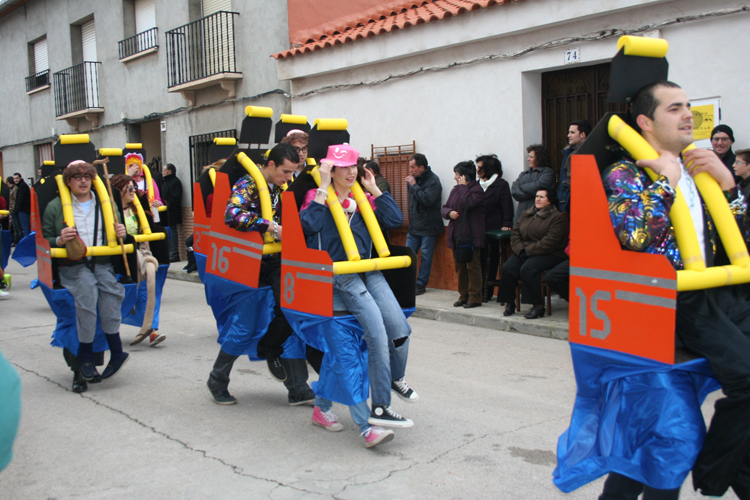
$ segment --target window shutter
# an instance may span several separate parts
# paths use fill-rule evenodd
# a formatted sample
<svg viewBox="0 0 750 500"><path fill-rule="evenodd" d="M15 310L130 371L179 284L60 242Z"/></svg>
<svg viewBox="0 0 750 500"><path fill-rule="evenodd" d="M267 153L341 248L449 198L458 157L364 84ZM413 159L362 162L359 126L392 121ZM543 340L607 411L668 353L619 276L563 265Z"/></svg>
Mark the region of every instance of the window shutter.
<svg viewBox="0 0 750 500"><path fill-rule="evenodd" d="M46 36L45 38L34 43L34 74L39 73L45 71L49 69L48 56L48 46Z"/></svg>
<svg viewBox="0 0 750 500"><path fill-rule="evenodd" d="M96 50L96 37L94 20L93 20L86 23L81 26L82 36L82 48L83 60L84 62L89 61L93 62L97 61Z"/></svg>
<svg viewBox="0 0 750 500"><path fill-rule="evenodd" d="M203 17L205 17L220 11L231 11L231 0L203 0Z"/></svg>
<svg viewBox="0 0 750 500"><path fill-rule="evenodd" d="M136 34L144 32L155 27L156 27L155 8L155 0L135 0L135 22Z"/></svg>

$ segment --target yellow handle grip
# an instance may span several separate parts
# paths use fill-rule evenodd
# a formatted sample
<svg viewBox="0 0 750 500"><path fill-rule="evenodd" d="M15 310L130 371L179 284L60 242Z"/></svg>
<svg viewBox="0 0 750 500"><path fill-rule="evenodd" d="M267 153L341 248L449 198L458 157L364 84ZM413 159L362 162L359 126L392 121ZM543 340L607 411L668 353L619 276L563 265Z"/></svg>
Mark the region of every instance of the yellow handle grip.
<svg viewBox="0 0 750 500"><path fill-rule="evenodd" d="M6 216L10 214L11 213L7 210L0 210L0 215L2 216Z"/></svg>
<svg viewBox="0 0 750 500"><path fill-rule="evenodd" d="M250 117L271 118L273 114L273 109L269 107L251 106L247 106L245 109L246 116Z"/></svg>
<svg viewBox="0 0 750 500"><path fill-rule="evenodd" d="M307 116L299 115L285 114L281 114L281 123L301 124L303 125L307 124Z"/></svg>
<svg viewBox="0 0 750 500"><path fill-rule="evenodd" d="M54 166L55 164L55 162L51 160L46 160L42 163L46 166Z"/></svg>
<svg viewBox="0 0 750 500"><path fill-rule="evenodd" d="M408 256L396 256L392 257L361 260L357 262L337 262L333 263L333 275L360 273L381 270L408 268L411 264L411 258Z"/></svg>
<svg viewBox="0 0 750 500"><path fill-rule="evenodd" d="M679 188L675 188L676 196L670 212L670 217L672 221L678 246L685 269L689 270L702 271L706 269L690 213L684 198ZM620 117L613 115L608 124L609 135L626 149L636 160L657 159L659 156L650 144L639 134L623 121ZM659 177L650 169L646 168L646 172L653 181Z"/></svg>
<svg viewBox="0 0 750 500"><path fill-rule="evenodd" d="M221 137L217 137L215 138L214 139L214 143L219 146L233 146L237 144L237 139L235 138Z"/></svg>
<svg viewBox="0 0 750 500"><path fill-rule="evenodd" d="M126 143L125 148L126 149L143 149L143 147L142 143Z"/></svg>
<svg viewBox="0 0 750 500"><path fill-rule="evenodd" d="M630 56L637 56L657 58L664 58L667 54L669 46L667 40L656 38L650 38L634 36L623 36L618 39L618 51L624 47L624 54Z"/></svg>
<svg viewBox="0 0 750 500"><path fill-rule="evenodd" d="M268 243L263 245L263 249L262 254L265 255L273 254L281 252L282 246L281 242L277 242L273 243Z"/></svg>
<svg viewBox="0 0 750 500"><path fill-rule="evenodd" d="M339 233L348 261L355 262L361 260L359 252L346 216L340 203L337 195L332 186L328 187L327 203ZM320 180L319 166L311 171L314 179L318 186L320 186L321 178Z"/></svg>
<svg viewBox="0 0 750 500"><path fill-rule="evenodd" d="M315 125L319 131L326 130L346 130L348 127L348 121L345 119L321 118L317 118L314 123L314 127Z"/></svg>
<svg viewBox="0 0 750 500"><path fill-rule="evenodd" d="M118 148L100 148L99 151L99 155L102 156L122 156L122 149Z"/></svg>
<svg viewBox="0 0 750 500"><path fill-rule="evenodd" d="M379 224L372 208L364 192L359 183L355 181L354 185L352 186L351 191L361 213L379 257L384 258L390 256L390 252Z"/></svg>
<svg viewBox="0 0 750 500"><path fill-rule="evenodd" d="M135 235L133 237L137 243L141 242L152 241L164 240L167 234L159 232L160 233L154 233Z"/></svg>
<svg viewBox="0 0 750 500"><path fill-rule="evenodd" d="M208 170L210 179L213 186L215 187L216 181L216 172L214 168L211 168Z"/></svg>
<svg viewBox="0 0 750 500"><path fill-rule="evenodd" d="M267 183L261 172L253 161L243 152L236 155L239 162L251 176L255 182L258 190L261 206L261 216L266 220L273 221L273 213L270 196ZM263 236L264 242L269 244L274 242L273 234L267 231Z"/></svg>

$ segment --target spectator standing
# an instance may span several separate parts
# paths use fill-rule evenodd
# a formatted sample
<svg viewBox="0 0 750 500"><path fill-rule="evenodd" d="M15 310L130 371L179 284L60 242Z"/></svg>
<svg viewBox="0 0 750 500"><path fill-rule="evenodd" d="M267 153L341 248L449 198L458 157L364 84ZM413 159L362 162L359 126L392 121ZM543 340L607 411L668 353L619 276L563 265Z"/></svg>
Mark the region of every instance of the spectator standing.
<svg viewBox="0 0 750 500"><path fill-rule="evenodd" d="M162 192L162 200L166 204L167 208L169 226L171 233L169 245L170 251L170 262L180 262L179 248L180 228L182 224L182 215L181 208L183 193L182 183L176 175L176 168L172 163L167 163L162 170L163 177Z"/></svg>
<svg viewBox="0 0 750 500"><path fill-rule="evenodd" d="M513 225L513 203L509 184L503 178L502 164L496 155L483 155L476 158L478 182L484 191L485 223L485 231L500 230L511 230ZM490 253L489 272L485 274L495 280L499 263L499 252ZM481 263L484 271L487 264L487 254L490 250L490 246L486 244L481 253ZM485 284L483 302L489 301L494 291L494 287L487 289Z"/></svg>
<svg viewBox="0 0 750 500"><path fill-rule="evenodd" d="M378 162L374 161L370 161L366 163L365 168L371 170L375 176L376 183L381 192L386 193L384 192L392 193L390 185L386 178L382 175L380 171Z"/></svg>
<svg viewBox="0 0 750 500"><path fill-rule="evenodd" d="M746 203L748 203L750 199L750 148L736 151L736 157L733 166L735 177L739 178L738 186L745 198Z"/></svg>
<svg viewBox="0 0 750 500"><path fill-rule="evenodd" d="M482 279L481 254L485 241L485 217L484 192L480 184L476 180L476 170L473 161L465 161L457 164L454 168L454 177L456 184L441 211L442 217L449 220L447 235L447 242L448 248L454 249L454 262L458 280L459 299L454 303L454 307L474 308L482 305ZM472 258L470 262L459 262L456 251L459 240L471 240L473 247Z"/></svg>
<svg viewBox="0 0 750 500"><path fill-rule="evenodd" d="M22 233L21 237L24 237L30 234L30 188L19 173L14 173L13 178L17 188L13 210L13 216L18 218L18 223Z"/></svg>
<svg viewBox="0 0 750 500"><path fill-rule="evenodd" d="M583 143L592 130L591 124L585 119L577 119L570 123L567 136L569 144L562 152L563 156L563 161L560 173L558 192L558 197L560 205L560 212L566 213L569 212L570 185L571 173L570 166L571 160L571 156Z"/></svg>
<svg viewBox="0 0 750 500"><path fill-rule="evenodd" d="M711 143L714 151L719 157L724 165L732 172L734 172L732 168L735 161L735 155L732 150L732 146L735 141L732 128L723 124L715 127L711 133ZM739 182L739 178L735 176L736 182Z"/></svg>
<svg viewBox="0 0 750 500"><path fill-rule="evenodd" d="M514 224L517 223L522 213L529 208L533 207L537 191L541 189L550 190L554 190L555 178L554 172L550 167L550 158L547 150L543 145L535 144L526 148L528 155L527 159L529 166L529 170L523 171L512 185L511 190L512 196L518 203L514 220Z"/></svg>
<svg viewBox="0 0 750 500"><path fill-rule="evenodd" d="M439 178L432 170L424 154L416 153L411 156L409 163L410 175L405 178L409 194L409 214L410 218L406 244L416 253L421 251L421 261L416 286L416 295L424 294L429 280L436 238L445 229L441 215L441 204L442 186Z"/></svg>
<svg viewBox="0 0 750 500"><path fill-rule="evenodd" d="M16 245L20 241L22 232L18 223L18 218L13 215L16 196L18 190L13 176L9 176L5 181L9 188L8 207L10 214L9 227L11 231L12 239L12 245Z"/></svg>

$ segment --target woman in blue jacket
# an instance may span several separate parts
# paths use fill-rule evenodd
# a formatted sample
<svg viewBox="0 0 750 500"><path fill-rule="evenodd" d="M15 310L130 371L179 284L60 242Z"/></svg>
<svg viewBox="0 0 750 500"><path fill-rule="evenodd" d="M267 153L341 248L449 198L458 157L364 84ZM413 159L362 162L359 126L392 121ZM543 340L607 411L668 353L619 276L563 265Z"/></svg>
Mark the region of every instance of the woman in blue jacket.
<svg viewBox="0 0 750 500"><path fill-rule="evenodd" d="M334 310L347 310L358 320L364 331L363 336L368 348L368 370L371 387L372 411L368 413L366 403L351 407L352 416L366 440L368 447L393 439L393 433L374 426L405 428L413 426L413 422L394 412L390 406L391 389L407 401L415 401L418 396L404 380L411 329L401 308L380 270L362 274L333 275ZM357 179L357 160L360 153L349 145L329 146L328 158L321 160L319 189L309 191L302 206L300 220L309 247L327 251L334 262L347 260L340 236L331 213L326 204L328 186L332 184L347 217L362 260L371 258L372 240L351 193L351 188ZM366 170L361 184L369 191L368 197L378 221L384 230L400 227L402 220L401 212L391 194L381 192L371 171ZM341 426L326 425L326 414L330 413L331 401L316 397L313 422L330 430L340 430Z"/></svg>

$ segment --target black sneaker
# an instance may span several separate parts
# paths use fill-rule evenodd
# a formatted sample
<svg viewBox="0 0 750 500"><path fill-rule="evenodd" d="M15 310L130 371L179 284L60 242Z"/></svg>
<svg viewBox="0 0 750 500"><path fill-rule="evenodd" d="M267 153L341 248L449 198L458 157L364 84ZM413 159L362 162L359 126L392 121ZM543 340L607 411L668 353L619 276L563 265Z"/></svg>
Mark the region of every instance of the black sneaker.
<svg viewBox="0 0 750 500"><path fill-rule="evenodd" d="M391 410L390 406L374 406L368 421L369 425L374 425L386 427L405 428L409 428L414 425L413 421L405 418Z"/></svg>
<svg viewBox="0 0 750 500"><path fill-rule="evenodd" d="M233 405L237 403L237 399L229 393L227 389L224 389L216 393L212 391L212 395L215 403L221 405Z"/></svg>
<svg viewBox="0 0 750 500"><path fill-rule="evenodd" d="M392 391L396 393L400 398L408 402L414 402L419 398L417 393L412 389L409 386L405 381L403 377L402 379L392 381Z"/></svg>
<svg viewBox="0 0 750 500"><path fill-rule="evenodd" d="M426 292L426 288L424 286L417 284L416 286L415 295L421 295L425 293Z"/></svg>
<svg viewBox="0 0 750 500"><path fill-rule="evenodd" d="M309 405L314 405L315 398L315 394L312 390L308 388L307 390L301 392L288 394L288 401L290 406Z"/></svg>
<svg viewBox="0 0 750 500"><path fill-rule="evenodd" d="M287 375L286 371L280 361L280 358L276 357L268 357L267 360L268 367L271 374L277 381L283 382L287 379Z"/></svg>

